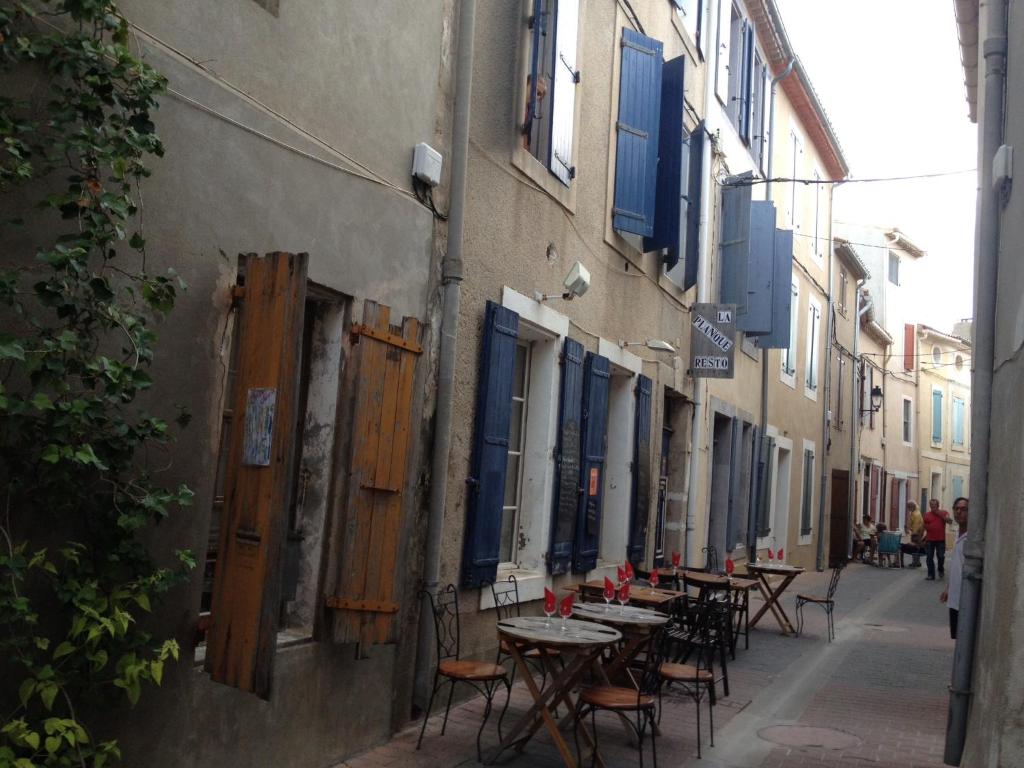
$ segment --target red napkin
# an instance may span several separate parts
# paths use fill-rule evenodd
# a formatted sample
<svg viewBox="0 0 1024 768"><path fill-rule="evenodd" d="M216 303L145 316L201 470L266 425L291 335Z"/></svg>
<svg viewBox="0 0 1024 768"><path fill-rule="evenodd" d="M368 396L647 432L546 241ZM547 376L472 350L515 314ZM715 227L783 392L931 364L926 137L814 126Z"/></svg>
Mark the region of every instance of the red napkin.
<svg viewBox="0 0 1024 768"><path fill-rule="evenodd" d="M616 591L614 583L606 576L604 579L604 587L603 596L609 600L614 599Z"/></svg>
<svg viewBox="0 0 1024 768"><path fill-rule="evenodd" d="M549 589L545 587L544 592L544 612L550 614L554 614L557 607L557 602L555 593Z"/></svg>
<svg viewBox="0 0 1024 768"><path fill-rule="evenodd" d="M773 550L769 548L767 551L767 556L768 560L773 560L774 558Z"/></svg>
<svg viewBox="0 0 1024 768"><path fill-rule="evenodd" d="M778 552L778 559L781 563L784 557L784 551L781 547Z"/></svg>
<svg viewBox="0 0 1024 768"><path fill-rule="evenodd" d="M633 567L631 563L627 561L625 564L626 579L630 581L634 580L635 574Z"/></svg>
<svg viewBox="0 0 1024 768"><path fill-rule="evenodd" d="M731 576L735 569L734 563L730 557L725 563L725 569L727 574Z"/></svg>
<svg viewBox="0 0 1024 768"><path fill-rule="evenodd" d="M620 585L626 581L626 571L621 566L617 568L617 580Z"/></svg>
<svg viewBox="0 0 1024 768"><path fill-rule="evenodd" d="M575 594L571 593L561 601L560 608L560 617L569 618L572 614Z"/></svg>
<svg viewBox="0 0 1024 768"><path fill-rule="evenodd" d="M650 575L649 580L651 587L655 587L658 585L659 579L658 573L656 568L651 571Z"/></svg>
<svg viewBox="0 0 1024 768"><path fill-rule="evenodd" d="M679 552L673 551L671 558L672 564L674 568L679 568L681 561L681 556Z"/></svg>
<svg viewBox="0 0 1024 768"><path fill-rule="evenodd" d="M623 605L629 601L630 587L628 583L624 583L619 589L618 594L618 598Z"/></svg>

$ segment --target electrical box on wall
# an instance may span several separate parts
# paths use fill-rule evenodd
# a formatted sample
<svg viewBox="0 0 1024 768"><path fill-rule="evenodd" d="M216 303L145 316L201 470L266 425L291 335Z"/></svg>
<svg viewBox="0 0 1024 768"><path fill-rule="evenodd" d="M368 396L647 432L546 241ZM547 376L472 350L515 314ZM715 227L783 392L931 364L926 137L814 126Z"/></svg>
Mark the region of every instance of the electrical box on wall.
<svg viewBox="0 0 1024 768"><path fill-rule="evenodd" d="M442 167L442 159L441 154L427 144L421 142L415 146L412 169L413 176L431 187L437 186L440 182Z"/></svg>

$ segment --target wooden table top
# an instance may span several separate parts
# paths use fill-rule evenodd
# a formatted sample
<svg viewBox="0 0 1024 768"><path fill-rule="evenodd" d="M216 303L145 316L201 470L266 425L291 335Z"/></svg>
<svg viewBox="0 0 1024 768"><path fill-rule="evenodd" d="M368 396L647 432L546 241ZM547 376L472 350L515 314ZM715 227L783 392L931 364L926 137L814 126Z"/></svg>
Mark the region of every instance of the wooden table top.
<svg viewBox="0 0 1024 768"><path fill-rule="evenodd" d="M685 597L685 593L673 590L630 585L630 600L659 606L667 604L675 600ZM605 586L602 580L592 580L582 584L578 584L565 587L566 590L579 592L582 588L586 588L591 592L601 594Z"/></svg>
<svg viewBox="0 0 1024 768"><path fill-rule="evenodd" d="M803 573L805 569L801 567L786 564L770 563L746 563L746 569L750 572L759 572L774 575L790 575Z"/></svg>
<svg viewBox="0 0 1024 768"><path fill-rule="evenodd" d="M589 603L582 603L574 606L574 613L585 619L591 620L605 624L634 626L662 626L667 623L669 619L667 615L648 609L632 606L625 606L613 604Z"/></svg>
<svg viewBox="0 0 1024 768"><path fill-rule="evenodd" d="M587 621L568 619L564 622L565 630L561 618L553 617L549 620L545 617L512 617L497 622L498 633L515 639L537 644L585 647L610 644L622 640L622 635L619 631L605 625Z"/></svg>
<svg viewBox="0 0 1024 768"><path fill-rule="evenodd" d="M752 588L757 584L756 580L733 576L733 577L710 574L702 572L684 571L682 576L691 581L713 587L744 590Z"/></svg>

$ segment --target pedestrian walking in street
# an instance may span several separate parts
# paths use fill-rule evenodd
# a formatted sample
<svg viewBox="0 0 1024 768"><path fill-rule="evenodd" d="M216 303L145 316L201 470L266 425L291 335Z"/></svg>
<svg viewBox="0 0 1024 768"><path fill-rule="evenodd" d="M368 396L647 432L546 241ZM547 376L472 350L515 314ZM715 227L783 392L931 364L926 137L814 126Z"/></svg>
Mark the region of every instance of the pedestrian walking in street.
<svg viewBox="0 0 1024 768"><path fill-rule="evenodd" d="M961 591L965 541L968 529L968 499L964 497L959 497L954 501L953 510L955 520L958 525L958 535L950 558L949 580L946 588L940 596L940 600L946 604L949 611L950 633L951 638L955 640L957 636L958 611Z"/></svg>
<svg viewBox="0 0 1024 768"><path fill-rule="evenodd" d="M924 514L923 519L926 541L926 559L927 573L926 580L936 580L936 560L938 577L943 578L944 572L946 541L946 525L952 522L948 511L940 509L938 499L929 499L929 510Z"/></svg>
<svg viewBox="0 0 1024 768"><path fill-rule="evenodd" d="M906 505L907 517L907 522L904 529L904 536L901 542L900 565L903 566L903 558L905 554L911 554L912 560L909 567L921 567L920 557L924 552L923 544L924 540L924 525L922 515L914 501L908 501Z"/></svg>

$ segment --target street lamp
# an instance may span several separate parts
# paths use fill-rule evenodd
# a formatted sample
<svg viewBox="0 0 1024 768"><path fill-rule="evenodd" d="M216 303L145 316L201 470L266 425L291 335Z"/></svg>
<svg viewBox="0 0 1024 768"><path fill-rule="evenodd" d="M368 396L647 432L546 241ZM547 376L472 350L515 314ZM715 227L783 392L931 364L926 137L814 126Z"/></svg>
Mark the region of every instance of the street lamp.
<svg viewBox="0 0 1024 768"><path fill-rule="evenodd" d="M662 351L671 353L675 353L675 349L672 345L665 341L660 339L650 339L645 341L629 342L620 340L619 345L622 348L633 346L642 346L655 351Z"/></svg>
<svg viewBox="0 0 1024 768"><path fill-rule="evenodd" d="M875 386L871 389L870 396L870 405L868 409L861 409L860 414L875 413L879 411L881 407L883 398L883 393L880 386Z"/></svg>

